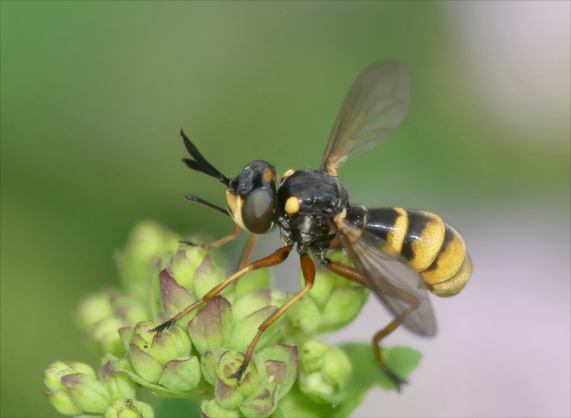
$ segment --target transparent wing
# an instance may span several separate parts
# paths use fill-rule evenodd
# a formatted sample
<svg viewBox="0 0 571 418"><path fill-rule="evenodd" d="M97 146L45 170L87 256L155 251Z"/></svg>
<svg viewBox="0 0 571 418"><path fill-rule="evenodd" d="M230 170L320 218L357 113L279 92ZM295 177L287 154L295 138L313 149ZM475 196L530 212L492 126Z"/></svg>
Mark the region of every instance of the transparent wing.
<svg viewBox="0 0 571 418"><path fill-rule="evenodd" d="M321 169L335 176L337 168L343 164L349 156L367 151L378 145L388 138L394 130L404 118L410 102L410 79L404 67L396 63L383 63L372 66L360 74L351 87L343 103L332 131L321 163Z"/></svg>
<svg viewBox="0 0 571 418"><path fill-rule="evenodd" d="M369 282L371 288L382 303L394 316L404 315L403 324L409 330L417 334L425 336L432 336L436 334L436 321L429 297L429 293L419 273L402 262L383 253L381 249L383 244L381 239L343 220L336 223L345 249L355 265Z"/></svg>

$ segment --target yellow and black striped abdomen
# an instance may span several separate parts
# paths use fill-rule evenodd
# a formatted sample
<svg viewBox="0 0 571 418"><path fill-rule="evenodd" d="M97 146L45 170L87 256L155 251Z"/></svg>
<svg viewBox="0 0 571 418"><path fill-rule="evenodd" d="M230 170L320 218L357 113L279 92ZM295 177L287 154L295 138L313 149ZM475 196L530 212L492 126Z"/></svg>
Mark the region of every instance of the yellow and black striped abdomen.
<svg viewBox="0 0 571 418"><path fill-rule="evenodd" d="M472 267L463 239L457 231L443 222L439 216L431 212L418 210L407 210L400 208L375 208L367 209L363 227L367 231L382 239L384 243L382 250L390 256L401 256L415 270L419 272L431 291L439 296L452 296L461 291L471 275Z"/></svg>

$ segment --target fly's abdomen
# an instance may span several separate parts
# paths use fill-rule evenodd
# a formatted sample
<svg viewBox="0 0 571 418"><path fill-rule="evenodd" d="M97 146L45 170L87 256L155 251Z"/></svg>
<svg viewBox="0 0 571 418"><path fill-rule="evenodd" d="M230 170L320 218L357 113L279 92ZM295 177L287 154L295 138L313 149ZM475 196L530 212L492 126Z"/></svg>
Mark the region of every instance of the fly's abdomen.
<svg viewBox="0 0 571 418"><path fill-rule="evenodd" d="M364 221L363 228L383 240L383 251L392 256L401 256L410 267L419 272L431 291L439 296L452 296L461 291L471 275L472 267L463 238L455 229L444 223L440 217L432 212L417 210L407 210L400 208L375 208L368 209Z"/></svg>

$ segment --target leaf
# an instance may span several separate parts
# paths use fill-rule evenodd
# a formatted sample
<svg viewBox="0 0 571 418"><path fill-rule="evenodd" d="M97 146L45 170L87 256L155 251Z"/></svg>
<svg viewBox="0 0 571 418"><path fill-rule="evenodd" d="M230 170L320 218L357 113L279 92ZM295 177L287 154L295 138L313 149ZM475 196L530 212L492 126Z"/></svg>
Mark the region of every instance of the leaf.
<svg viewBox="0 0 571 418"><path fill-rule="evenodd" d="M341 347L351 359L354 371L353 380L356 384L352 385L353 388L367 386L367 392L373 385L379 385L382 389L397 390L396 386L383 370L379 367L374 356L374 352L369 344L348 343ZM418 365L421 358L421 354L412 348L404 347L391 347L383 350L385 362L391 370L403 379L407 379Z"/></svg>
<svg viewBox="0 0 571 418"><path fill-rule="evenodd" d="M348 417L360 405L368 391L376 386L389 390L396 390L396 386L378 366L370 344L358 343L349 343L339 347L350 357L353 368L353 375L350 383L347 388L347 394L344 401L335 407L316 403L300 392L297 386L281 401L279 405L286 417L314 418L329 417ZM390 368L401 378L407 378L420 362L421 354L415 350L407 347L393 347L384 350L385 360Z"/></svg>
<svg viewBox="0 0 571 418"><path fill-rule="evenodd" d="M199 402L187 399L161 399L156 401L154 406L156 417L183 418L201 418Z"/></svg>

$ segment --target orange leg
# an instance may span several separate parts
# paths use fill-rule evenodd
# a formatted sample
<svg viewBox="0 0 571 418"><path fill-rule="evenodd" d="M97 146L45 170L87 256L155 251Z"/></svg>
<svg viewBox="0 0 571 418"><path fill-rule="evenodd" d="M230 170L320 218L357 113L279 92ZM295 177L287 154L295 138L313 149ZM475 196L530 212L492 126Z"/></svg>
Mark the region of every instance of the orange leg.
<svg viewBox="0 0 571 418"><path fill-rule="evenodd" d="M259 235L255 234L251 234L243 249L238 266L238 270L242 269L243 268L248 264L248 260L251 255L256 242L259 236Z"/></svg>
<svg viewBox="0 0 571 418"><path fill-rule="evenodd" d="M407 383L407 381L399 376L388 367L383 358L382 347L380 343L383 339L389 335L399 327L406 316L415 309L411 308L402 313L373 336L372 343L375 354L375 357L380 367L395 384L397 386L397 390L400 392L401 385Z"/></svg>
<svg viewBox="0 0 571 418"><path fill-rule="evenodd" d="M334 262L329 260L330 261L325 262L324 266L333 272L341 276L357 283L365 287L370 288L369 282L364 278L360 272L353 267L343 263Z"/></svg>
<svg viewBox="0 0 571 418"><path fill-rule="evenodd" d="M247 272L261 268L270 267L279 264L284 261L292 250L292 245L287 245L275 251L275 252L268 256L253 262L233 274L208 292L200 299L196 301L179 312L175 316L151 330L151 332L159 333L175 324L179 320L189 313L197 307L207 302L222 291L247 273Z"/></svg>
<svg viewBox="0 0 571 418"><path fill-rule="evenodd" d="M241 228L237 225L235 225L234 231L230 234L219 239L205 246L209 249L214 248L219 248L234 240L238 237L241 232Z"/></svg>
<svg viewBox="0 0 571 418"><path fill-rule="evenodd" d="M398 390L400 391L400 386L407 382L394 373L386 364L382 355L382 348L380 342L399 327L408 314L417 308L415 300L410 300L409 302L413 303L410 308L406 310L398 316L386 326L375 334L372 341L374 351L377 362L381 368L396 385ZM367 280L360 272L353 267L346 264L330 261L325 263L325 266L330 270L339 275L364 286L370 288L369 282Z"/></svg>
<svg viewBox="0 0 571 418"><path fill-rule="evenodd" d="M339 237L335 237L331 242L329 246L329 250L337 250L342 248L343 247L341 239Z"/></svg>
<svg viewBox="0 0 571 418"><path fill-rule="evenodd" d="M315 276L315 267L310 257L303 253L300 257L300 262L304 278L304 287L296 293L283 305L262 323L259 327L256 335L248 347L242 364L238 370L233 376L240 380L249 363L250 362L256 346L259 340L263 334L271 325L282 317L286 313L289 308L305 295L313 287Z"/></svg>
<svg viewBox="0 0 571 418"><path fill-rule="evenodd" d="M241 232L241 228L237 225L235 225L234 231L231 233L211 243L207 244L198 244L194 242L185 240L180 241L180 243L185 244L192 246L199 246L205 249L220 248L230 242L234 240L238 237Z"/></svg>

